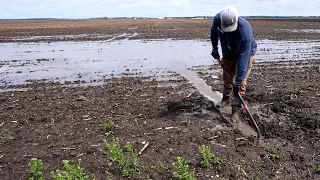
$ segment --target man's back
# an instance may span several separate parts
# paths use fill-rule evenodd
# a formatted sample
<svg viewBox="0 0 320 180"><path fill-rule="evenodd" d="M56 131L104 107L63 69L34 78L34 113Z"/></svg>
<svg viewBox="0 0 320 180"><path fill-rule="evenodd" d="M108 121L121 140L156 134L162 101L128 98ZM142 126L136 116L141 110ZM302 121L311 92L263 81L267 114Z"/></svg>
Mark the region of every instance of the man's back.
<svg viewBox="0 0 320 180"><path fill-rule="evenodd" d="M250 43L251 49L250 57L251 56L252 56L256 53L257 47L257 45L255 39L254 39L251 26L248 21L240 17L239 17L237 30L232 32L223 32L221 26L221 20L220 13L219 13L215 16L211 30L211 40L215 42L213 35L217 35L219 38L221 45L224 59L225 58L231 60L237 60L241 51L240 52L241 44L246 43Z"/></svg>

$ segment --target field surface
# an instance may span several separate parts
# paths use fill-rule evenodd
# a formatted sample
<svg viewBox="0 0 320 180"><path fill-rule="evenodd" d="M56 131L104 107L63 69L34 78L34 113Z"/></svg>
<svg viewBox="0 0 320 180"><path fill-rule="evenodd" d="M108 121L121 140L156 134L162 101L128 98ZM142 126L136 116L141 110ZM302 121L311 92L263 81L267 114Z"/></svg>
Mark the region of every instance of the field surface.
<svg viewBox="0 0 320 180"><path fill-rule="evenodd" d="M173 174L178 171L172 163L177 163L177 157L182 157L189 161L189 172L194 171L195 179L315 179L320 179L320 52L320 21L315 19L249 19L258 43L258 50L252 73L249 80L245 99L262 133L262 138L258 139L241 133L235 125L228 125L218 109L214 107L211 101L198 91L198 87L180 73L181 69L195 73L215 91L222 91L221 69L210 56L210 32L211 20L184 20L170 19L166 20L86 20L54 21L0 21L0 78L0 180L25 179L32 177L28 165L33 157L43 161L43 174L45 179L52 179L50 173L58 169L63 170L62 160L67 160L72 164L80 163L86 174L97 179L179 179ZM111 144L117 139L128 160L130 156L124 147L130 143L137 152L141 151L138 157L138 163L129 167L129 176L124 176L121 164L114 159L104 141ZM199 146L208 146L214 155L210 168L205 168ZM244 121L249 118L244 111L241 115Z"/></svg>

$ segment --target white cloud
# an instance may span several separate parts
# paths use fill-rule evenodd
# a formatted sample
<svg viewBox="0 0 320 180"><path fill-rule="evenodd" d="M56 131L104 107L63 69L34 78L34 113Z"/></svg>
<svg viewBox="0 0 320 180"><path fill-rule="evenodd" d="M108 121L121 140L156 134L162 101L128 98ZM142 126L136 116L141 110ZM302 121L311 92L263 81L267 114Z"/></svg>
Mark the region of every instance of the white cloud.
<svg viewBox="0 0 320 180"><path fill-rule="evenodd" d="M11 0L2 2L0 9L1 13L0 18L39 18L43 17L62 18L84 18L95 17L140 16L154 17L175 16L191 16L204 15L213 16L222 9L225 5L233 5L237 7L239 14L243 16L248 15L292 15L309 16L311 15L320 16L320 4L319 0L309 0L307 3L303 1L297 0L231 0L228 1L220 0L212 1L214 0L139 0L141 1L133 0Z"/></svg>

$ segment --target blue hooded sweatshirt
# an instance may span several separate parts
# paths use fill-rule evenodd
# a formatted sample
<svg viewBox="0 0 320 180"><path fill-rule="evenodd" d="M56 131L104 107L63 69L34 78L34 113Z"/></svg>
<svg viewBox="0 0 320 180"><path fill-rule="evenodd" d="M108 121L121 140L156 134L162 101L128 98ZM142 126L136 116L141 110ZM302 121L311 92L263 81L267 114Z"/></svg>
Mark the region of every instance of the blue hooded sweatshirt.
<svg viewBox="0 0 320 180"><path fill-rule="evenodd" d="M211 29L211 40L214 52L217 54L212 53L214 57L219 56L218 49L218 38L220 41L222 50L223 58L227 60L237 61L237 71L235 83L236 86L241 86L242 82L245 78L250 64L250 56L255 55L257 49L257 45L255 40L253 36L251 25L243 18L239 17L237 30L233 32L222 32L221 27L220 12L215 17Z"/></svg>

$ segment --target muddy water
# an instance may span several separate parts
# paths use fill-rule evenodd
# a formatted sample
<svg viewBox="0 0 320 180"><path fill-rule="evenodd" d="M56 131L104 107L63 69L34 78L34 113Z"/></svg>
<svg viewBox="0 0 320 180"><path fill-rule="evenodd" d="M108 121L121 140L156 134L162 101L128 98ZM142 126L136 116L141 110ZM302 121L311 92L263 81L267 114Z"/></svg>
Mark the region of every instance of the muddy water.
<svg viewBox="0 0 320 180"><path fill-rule="evenodd" d="M66 42L44 43L4 43L0 44L0 50L1 54L0 59L0 86L25 84L27 80L40 80L60 82L63 83L67 81L84 81L89 83L96 80L109 78L113 76L132 75L157 75L161 72L171 69L186 69L191 67L200 65L204 66L213 64L213 60L210 55L211 45L209 41L186 40L153 40L149 41L139 40L124 40L112 41L82 42ZM320 41L279 41L263 40L258 42L258 49L255 62L274 61L285 60L283 61L297 60L320 59Z"/></svg>
<svg viewBox="0 0 320 180"><path fill-rule="evenodd" d="M222 98L222 94L220 92L216 91L212 91L212 90L211 86L207 85L207 84L202 78L198 77L197 73L193 71L190 70L180 69L175 70L175 71L184 77L193 84L193 85L203 96L207 98L215 104L219 102Z"/></svg>

